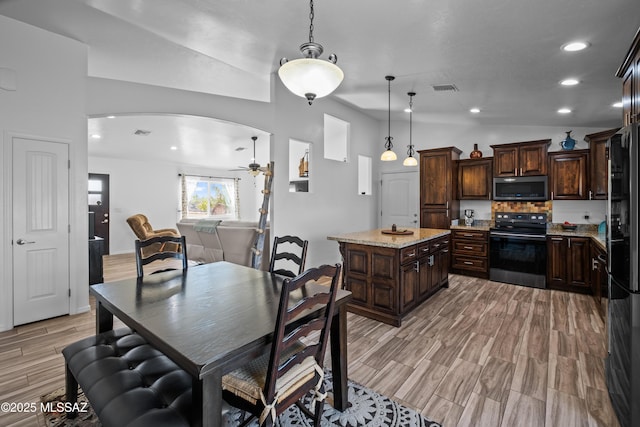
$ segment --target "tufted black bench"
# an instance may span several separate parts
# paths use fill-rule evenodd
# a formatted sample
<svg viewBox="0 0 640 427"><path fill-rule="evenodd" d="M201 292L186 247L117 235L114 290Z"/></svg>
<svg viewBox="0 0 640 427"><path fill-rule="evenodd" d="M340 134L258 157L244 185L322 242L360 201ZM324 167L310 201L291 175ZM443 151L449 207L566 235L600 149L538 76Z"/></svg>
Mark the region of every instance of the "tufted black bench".
<svg viewBox="0 0 640 427"><path fill-rule="evenodd" d="M104 427L136 427L187 426L191 425L192 377L162 353L150 345L140 336L126 327L83 339L68 346L62 351L66 364L66 387L67 401L73 403L77 400L78 384L82 389Z"/></svg>

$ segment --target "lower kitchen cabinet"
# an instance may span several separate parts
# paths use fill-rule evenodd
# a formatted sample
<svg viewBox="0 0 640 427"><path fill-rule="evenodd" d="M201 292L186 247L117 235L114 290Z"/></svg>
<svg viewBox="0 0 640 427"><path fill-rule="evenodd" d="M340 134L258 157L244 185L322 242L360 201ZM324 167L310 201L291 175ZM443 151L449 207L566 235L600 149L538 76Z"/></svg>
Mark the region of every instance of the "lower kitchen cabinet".
<svg viewBox="0 0 640 427"><path fill-rule="evenodd" d="M452 259L451 266L454 273L484 278L489 278L489 264L488 260L489 248L489 236L488 232L480 230L452 230Z"/></svg>
<svg viewBox="0 0 640 427"><path fill-rule="evenodd" d="M547 287L551 289L562 290L583 293L591 293L591 265L590 238L586 237L577 237L569 236L551 235L547 237Z"/></svg>

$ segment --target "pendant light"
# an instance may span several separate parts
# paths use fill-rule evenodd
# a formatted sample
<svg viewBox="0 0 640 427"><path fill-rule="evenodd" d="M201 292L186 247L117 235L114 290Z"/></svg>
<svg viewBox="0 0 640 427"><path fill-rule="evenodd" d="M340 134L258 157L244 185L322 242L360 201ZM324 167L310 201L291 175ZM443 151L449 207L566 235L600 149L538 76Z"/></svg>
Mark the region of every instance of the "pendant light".
<svg viewBox="0 0 640 427"><path fill-rule="evenodd" d="M415 151L414 147L412 143L412 121L413 97L417 94L414 92L407 92L410 98L409 105L410 131L410 135L408 149L407 153L408 155L403 162L403 166L417 166L418 164L417 159L414 157Z"/></svg>
<svg viewBox="0 0 640 427"><path fill-rule="evenodd" d="M330 54L328 61L317 58L323 53L323 46L314 42L313 33L314 7L313 0L310 0L310 15L309 42L300 45L300 50L304 57L290 61L286 58L281 59L278 74L284 85L293 93L308 100L310 106L314 99L326 96L333 92L340 84L344 77L344 73L336 64L338 57L334 54Z"/></svg>
<svg viewBox="0 0 640 427"><path fill-rule="evenodd" d="M391 121L390 116L390 93L391 93L390 89L391 83L396 77L388 75L384 77L388 82L388 135L385 139L385 150L381 156L381 161L393 161L397 159L396 155L392 149L393 147L391 134L390 129L390 125Z"/></svg>

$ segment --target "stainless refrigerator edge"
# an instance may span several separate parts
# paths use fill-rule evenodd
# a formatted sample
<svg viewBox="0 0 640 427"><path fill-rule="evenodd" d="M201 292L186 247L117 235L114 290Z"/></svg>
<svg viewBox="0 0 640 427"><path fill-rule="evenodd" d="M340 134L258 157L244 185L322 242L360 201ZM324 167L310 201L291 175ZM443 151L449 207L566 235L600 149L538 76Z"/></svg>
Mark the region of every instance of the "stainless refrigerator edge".
<svg viewBox="0 0 640 427"><path fill-rule="evenodd" d="M606 362L606 377L610 398L621 427L640 426L640 296L638 284L638 216L638 122L622 129L608 140L609 170L609 196L607 208L608 289L609 293L607 325L608 329L608 356Z"/></svg>

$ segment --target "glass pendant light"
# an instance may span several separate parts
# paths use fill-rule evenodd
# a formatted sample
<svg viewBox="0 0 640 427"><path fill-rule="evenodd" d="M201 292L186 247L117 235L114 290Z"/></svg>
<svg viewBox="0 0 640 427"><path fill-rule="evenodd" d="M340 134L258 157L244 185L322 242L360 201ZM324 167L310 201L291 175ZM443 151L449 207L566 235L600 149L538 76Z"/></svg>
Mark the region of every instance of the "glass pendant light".
<svg viewBox="0 0 640 427"><path fill-rule="evenodd" d="M390 121L391 123L390 114L390 89L391 83L396 77L388 75L384 77L388 82L388 135L385 139L385 150L381 156L381 161L393 161L397 159L395 152L391 149L393 148L392 139L390 131Z"/></svg>
<svg viewBox="0 0 640 427"><path fill-rule="evenodd" d="M412 143L412 121L413 97L417 94L414 92L408 92L410 99L409 103L410 125L410 135L408 149L407 153L408 155L403 162L403 166L417 166L418 164L417 159L414 157L415 151L414 147Z"/></svg>
<svg viewBox="0 0 640 427"><path fill-rule="evenodd" d="M314 99L326 96L333 92L341 83L344 77L343 71L336 65L337 59L336 54L330 54L328 61L317 58L323 53L323 47L319 43L315 43L313 37L313 29L314 9L313 0L310 0L310 16L309 42L301 44L300 50L304 57L290 61L286 58L281 59L278 74L284 85L293 93L308 100L310 106Z"/></svg>

